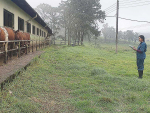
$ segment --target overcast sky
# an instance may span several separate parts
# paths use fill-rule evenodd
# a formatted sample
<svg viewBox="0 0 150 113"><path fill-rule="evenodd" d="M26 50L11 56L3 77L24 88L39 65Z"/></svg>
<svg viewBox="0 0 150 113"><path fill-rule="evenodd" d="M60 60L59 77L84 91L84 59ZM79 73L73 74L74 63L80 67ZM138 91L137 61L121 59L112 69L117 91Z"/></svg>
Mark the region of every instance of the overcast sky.
<svg viewBox="0 0 150 113"><path fill-rule="evenodd" d="M119 15L121 17L127 18L135 20L146 21L150 21L150 15L149 13L150 7L149 7L150 5L146 5L144 6L135 7L125 8L120 8ZM122 30L126 30L128 29L133 30L139 32L149 32L150 26L150 24L145 23L141 23L129 21L119 19L119 29ZM52 6L57 7L61 1L62 0L36 0L36 3L35 0L25 0L34 8L41 3L46 3L51 5ZM102 10L103 8L103 10L107 8L116 2L118 0L101 0ZM109 18L111 17L105 19L108 19L105 22L109 24L110 26L114 26L115 27L116 22L115 18ZM110 12L109 16L115 16L115 12L111 13ZM119 1L129 1L130 0L121 0ZM129 3L131 6L131 4L131 3L129 2L126 6L128 6ZM141 0L141 5L144 4L144 2L143 4ZM130 1L134 1L136 0L131 0ZM137 26L138 27L133 27L133 26ZM144 0L142 1L147 1L145 0ZM134 5L136 4L132 4L133 5Z"/></svg>

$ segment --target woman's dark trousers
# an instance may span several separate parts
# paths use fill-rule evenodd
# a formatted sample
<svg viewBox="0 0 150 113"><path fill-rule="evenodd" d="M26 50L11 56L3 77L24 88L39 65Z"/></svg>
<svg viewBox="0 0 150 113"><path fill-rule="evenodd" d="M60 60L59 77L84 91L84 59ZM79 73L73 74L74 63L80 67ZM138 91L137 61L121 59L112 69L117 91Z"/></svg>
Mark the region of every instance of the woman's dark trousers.
<svg viewBox="0 0 150 113"><path fill-rule="evenodd" d="M146 59L137 59L137 64L139 76L139 78L141 78L142 80L143 76L144 64L144 60Z"/></svg>

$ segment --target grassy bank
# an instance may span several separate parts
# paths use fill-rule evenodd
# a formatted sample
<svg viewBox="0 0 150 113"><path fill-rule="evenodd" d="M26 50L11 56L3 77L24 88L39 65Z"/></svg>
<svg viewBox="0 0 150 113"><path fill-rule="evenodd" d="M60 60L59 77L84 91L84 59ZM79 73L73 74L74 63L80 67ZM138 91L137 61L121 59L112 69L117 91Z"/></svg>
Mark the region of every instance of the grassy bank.
<svg viewBox="0 0 150 113"><path fill-rule="evenodd" d="M35 62L29 67L11 83L4 87L7 89L0 93L0 111L3 112L23 113L38 112L36 113L44 112L57 113L61 112L66 113L104 113L102 112L113 113L121 112L124 113L128 112L137 113L150 113L150 89L149 78L150 58L147 58L145 62L145 70L144 79L140 80L137 77L136 63L135 59L136 57L134 52L126 45L120 45L118 54L114 54L115 46L103 44L96 47L90 46L69 47L63 46L54 46L50 48L44 49L45 53L39 58L35 58ZM150 54L148 51L147 55L149 56Z"/></svg>

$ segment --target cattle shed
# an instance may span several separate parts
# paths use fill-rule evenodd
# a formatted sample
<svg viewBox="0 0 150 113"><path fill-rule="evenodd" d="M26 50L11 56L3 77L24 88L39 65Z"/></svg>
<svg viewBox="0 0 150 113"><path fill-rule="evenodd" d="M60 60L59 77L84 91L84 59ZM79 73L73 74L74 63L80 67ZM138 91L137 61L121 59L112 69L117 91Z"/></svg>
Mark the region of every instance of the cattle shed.
<svg viewBox="0 0 150 113"><path fill-rule="evenodd" d="M15 30L19 30L21 31L30 33L31 37L31 39L35 39L39 38L43 39L49 35L53 34L52 33L52 31L42 19L36 11L24 0L0 0L0 26L4 26L9 27Z"/></svg>

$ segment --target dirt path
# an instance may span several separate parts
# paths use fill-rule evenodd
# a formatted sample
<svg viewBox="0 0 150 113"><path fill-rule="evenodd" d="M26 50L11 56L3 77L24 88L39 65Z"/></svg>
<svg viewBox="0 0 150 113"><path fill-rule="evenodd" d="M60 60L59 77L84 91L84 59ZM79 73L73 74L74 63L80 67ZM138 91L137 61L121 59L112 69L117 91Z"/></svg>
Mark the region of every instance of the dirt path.
<svg viewBox="0 0 150 113"><path fill-rule="evenodd" d="M1 66L0 67L0 84L6 80L8 78L14 74L14 73L28 65L34 57L39 56L43 53L45 52L43 51L35 51L37 52L30 53L27 55L22 56L22 57L15 59L12 60L8 62L8 64Z"/></svg>

